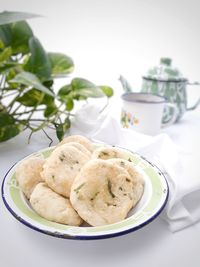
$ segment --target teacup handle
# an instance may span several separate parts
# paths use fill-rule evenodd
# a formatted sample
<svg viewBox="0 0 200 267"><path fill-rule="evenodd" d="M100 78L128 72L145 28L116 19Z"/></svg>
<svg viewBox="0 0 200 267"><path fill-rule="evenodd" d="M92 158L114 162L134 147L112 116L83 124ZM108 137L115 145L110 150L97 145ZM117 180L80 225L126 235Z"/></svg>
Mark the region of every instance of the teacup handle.
<svg viewBox="0 0 200 267"><path fill-rule="evenodd" d="M193 106L189 107L186 108L187 111L194 110L195 110L200 103L200 97L195 104ZM188 85L192 85L199 86L200 84L200 82L196 81L197 82L187 82Z"/></svg>
<svg viewBox="0 0 200 267"><path fill-rule="evenodd" d="M171 103L166 103L166 106L172 108L173 110L173 116L168 121L164 122L162 122L162 127L166 127L171 125L176 121L178 113L179 113L179 111L176 105Z"/></svg>

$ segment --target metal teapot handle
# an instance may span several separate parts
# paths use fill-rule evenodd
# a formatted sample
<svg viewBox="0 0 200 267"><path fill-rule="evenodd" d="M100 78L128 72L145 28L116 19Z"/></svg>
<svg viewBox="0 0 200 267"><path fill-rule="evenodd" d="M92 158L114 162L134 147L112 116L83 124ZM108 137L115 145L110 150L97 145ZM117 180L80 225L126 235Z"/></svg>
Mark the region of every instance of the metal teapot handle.
<svg viewBox="0 0 200 267"><path fill-rule="evenodd" d="M197 108L200 103L200 97L195 104L191 107L187 107L186 109L187 111L194 110ZM195 85L199 86L200 84L200 82L197 81L193 82L189 82L188 80L187 84L190 85Z"/></svg>

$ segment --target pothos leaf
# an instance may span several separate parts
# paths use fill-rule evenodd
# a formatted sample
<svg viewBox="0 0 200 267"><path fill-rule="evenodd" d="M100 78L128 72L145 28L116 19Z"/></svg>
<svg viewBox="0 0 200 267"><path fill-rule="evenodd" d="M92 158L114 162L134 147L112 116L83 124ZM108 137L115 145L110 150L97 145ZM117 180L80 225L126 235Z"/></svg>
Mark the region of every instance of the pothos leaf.
<svg viewBox="0 0 200 267"><path fill-rule="evenodd" d="M10 82L22 84L35 88L49 95L54 97L54 95L51 90L43 85L36 75L33 74L29 72L20 72L20 73L16 75L14 79L10 80Z"/></svg>
<svg viewBox="0 0 200 267"><path fill-rule="evenodd" d="M37 17L41 17L41 16L36 14L23 12L14 12L8 11L4 11L0 13L0 25L7 24L15 22L24 20Z"/></svg>
<svg viewBox="0 0 200 267"><path fill-rule="evenodd" d="M70 128L71 124L70 119L68 118L66 118L64 122L65 123L58 124L54 124L56 129L56 133L57 137L59 140L60 141L62 140L66 131Z"/></svg>
<svg viewBox="0 0 200 267"><path fill-rule="evenodd" d="M15 120L8 112L4 111L3 111L1 112L0 113L0 128L7 125L13 124L15 121Z"/></svg>
<svg viewBox="0 0 200 267"><path fill-rule="evenodd" d="M15 122L14 116L13 118L9 113L5 112L7 111L3 111L1 112L0 113L0 142L6 141L12 138L17 135L23 130L23 126L20 124Z"/></svg>
<svg viewBox="0 0 200 267"><path fill-rule="evenodd" d="M0 39L3 45L3 47L2 48L10 46L12 40L12 36L11 25L7 24L5 25L0 25Z"/></svg>
<svg viewBox="0 0 200 267"><path fill-rule="evenodd" d="M40 104L41 104L42 101L44 97L44 94L40 91L36 89L32 89L22 95L21 97L18 97L16 101L24 105L25 106L30 107L34 107Z"/></svg>
<svg viewBox="0 0 200 267"><path fill-rule="evenodd" d="M25 70L30 72L36 74L37 77L43 81L50 80L51 78L51 64L48 56L46 52L40 42L37 38L33 36L29 40L29 47L31 55L26 65L24 66Z"/></svg>
<svg viewBox="0 0 200 267"><path fill-rule="evenodd" d="M57 105L49 105L51 106L47 106L44 112L44 116L47 118L52 116L55 115L58 110L59 109L55 106Z"/></svg>
<svg viewBox="0 0 200 267"><path fill-rule="evenodd" d="M14 137L20 133L23 129L23 126L20 124L15 124L11 125L8 125L0 128L0 142L6 141Z"/></svg>
<svg viewBox="0 0 200 267"><path fill-rule="evenodd" d="M74 78L71 83L72 88L74 92L73 93L73 94L78 95L85 97L103 97L104 95L104 94L100 88L91 82L85 79L81 78Z"/></svg>
<svg viewBox="0 0 200 267"><path fill-rule="evenodd" d="M0 54L0 62L3 62L10 58L11 54L12 56L12 51L11 47L8 47L4 49Z"/></svg>
<svg viewBox="0 0 200 267"><path fill-rule="evenodd" d="M52 75L53 77L57 77L64 76L70 73L74 70L74 64L72 59L68 56L64 54L60 53L48 53L48 56L50 60L52 71Z"/></svg>
<svg viewBox="0 0 200 267"><path fill-rule="evenodd" d="M71 90L72 92L72 88L71 84L67 85L66 85L60 88L59 92L58 90L58 94L62 100L63 97L66 97L69 93L70 95Z"/></svg>
<svg viewBox="0 0 200 267"><path fill-rule="evenodd" d="M29 40L33 35L33 33L29 25L26 21L22 21L14 23L11 25L12 35L12 39L11 44L12 50L14 54L21 53L25 54L29 52Z"/></svg>
<svg viewBox="0 0 200 267"><path fill-rule="evenodd" d="M107 86L99 86L106 96L109 97L113 96L113 89L111 87Z"/></svg>
<svg viewBox="0 0 200 267"><path fill-rule="evenodd" d="M67 111L71 111L73 109L74 105L73 99L71 98L67 98L65 102L66 102L66 109Z"/></svg>

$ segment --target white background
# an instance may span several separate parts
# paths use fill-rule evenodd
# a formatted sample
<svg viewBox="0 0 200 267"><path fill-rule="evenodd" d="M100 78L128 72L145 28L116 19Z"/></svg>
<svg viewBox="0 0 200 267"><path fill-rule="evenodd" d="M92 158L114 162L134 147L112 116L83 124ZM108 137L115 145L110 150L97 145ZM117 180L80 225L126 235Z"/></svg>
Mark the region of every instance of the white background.
<svg viewBox="0 0 200 267"><path fill-rule="evenodd" d="M149 67L158 64L160 56L168 56L172 58L174 63L190 81L200 80L200 2L196 0L144 0L57 0L48 1L36 0L32 1L24 0L0 0L0 10L25 11L44 15L44 18L33 19L29 21L36 35L47 50L66 53L74 59L76 67L74 75L86 78L98 84L109 84L115 89L116 96L112 101L113 106L121 92L121 88L117 78L122 74L130 81L135 91L139 91L141 86L141 77ZM200 245L199 230L199 224L180 232L173 234L168 230L166 224L159 218L146 227L134 233L119 238L99 241L71 241L52 238L30 230L14 220L3 207L1 209L0 265L8 267L24 266L85 266L145 266L149 265L160 266L195 267L199 266L199 249ZM34 136L31 146L23 147L23 134L18 138L19 144L11 140L9 144L1 146L1 156L0 169L1 177L15 160L47 145ZM199 94L200 88L189 88L189 94L192 98Z"/></svg>
<svg viewBox="0 0 200 267"><path fill-rule="evenodd" d="M127 0L54 0L50 1L44 0L1 0L0 5L1 10L25 11L43 15L45 17L29 20L35 34L40 40L47 51L54 51L66 53L74 59L76 68L74 74L91 80L98 84L108 84L114 87L117 91L121 89L118 80L120 74L123 74L129 81L136 91L140 90L142 81L141 76L151 67L159 63L160 57L171 57L175 66L179 68L186 78L192 81L200 79L200 16L199 12L200 8L200 4L198 0ZM191 90L196 91L197 88Z"/></svg>

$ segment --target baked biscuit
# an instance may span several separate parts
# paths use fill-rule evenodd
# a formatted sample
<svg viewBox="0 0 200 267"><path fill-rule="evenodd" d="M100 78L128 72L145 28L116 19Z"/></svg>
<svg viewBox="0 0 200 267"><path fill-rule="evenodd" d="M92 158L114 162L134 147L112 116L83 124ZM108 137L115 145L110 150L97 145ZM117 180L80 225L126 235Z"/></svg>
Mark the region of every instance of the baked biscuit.
<svg viewBox="0 0 200 267"><path fill-rule="evenodd" d="M77 213L73 208L69 200L61 196L49 188L46 184L47 183L39 183L35 188L32 193L30 198L30 202L33 208L39 215L48 220L59 223L64 224L76 226L79 226L82 222L82 220Z"/></svg>
<svg viewBox="0 0 200 267"><path fill-rule="evenodd" d="M133 163L123 159L113 158L115 159L109 159L108 161L121 167L125 169L129 174L131 178L133 186L133 190L131 195L133 200L133 208L141 198L143 194L144 188L144 180L142 174L138 172L138 170L134 167Z"/></svg>
<svg viewBox="0 0 200 267"><path fill-rule="evenodd" d="M91 152L93 151L92 142L91 144L90 140L83 136L79 135L70 135L72 136L65 137L58 145L58 146L71 142L75 142L79 143L89 150Z"/></svg>
<svg viewBox="0 0 200 267"><path fill-rule="evenodd" d="M75 210L77 211L81 218L91 225L94 226L104 225L114 223L123 220L127 215L133 205L132 193L134 184L129 174L125 169L114 164L108 161L95 159L90 161L82 168L80 172L76 177L73 184L71 189L70 200Z"/></svg>
<svg viewBox="0 0 200 267"><path fill-rule="evenodd" d="M66 143L66 144L74 147L80 151L84 154L88 156L90 159L92 154L91 153L86 147L79 143L75 142L68 142L70 143Z"/></svg>
<svg viewBox="0 0 200 267"><path fill-rule="evenodd" d="M49 187L56 192L66 197L70 196L71 185L72 185L74 179L82 167L89 159L89 157L85 155L80 151L74 147L67 144L57 147L46 160L41 173L41 175L46 182Z"/></svg>
<svg viewBox="0 0 200 267"><path fill-rule="evenodd" d="M124 158L123 153L124 152L122 152L118 149L114 147L109 146L107 147L100 147L95 150L94 151L92 155L92 158L101 159L108 160L106 159L117 158Z"/></svg>
<svg viewBox="0 0 200 267"><path fill-rule="evenodd" d="M41 178L40 172L42 171L43 165L45 161L43 158L39 157L31 157L27 159L26 159L20 163L16 170L16 180L17 180L22 191L28 199L29 199L32 192L34 188L38 183L43 181L42 176Z"/></svg>

